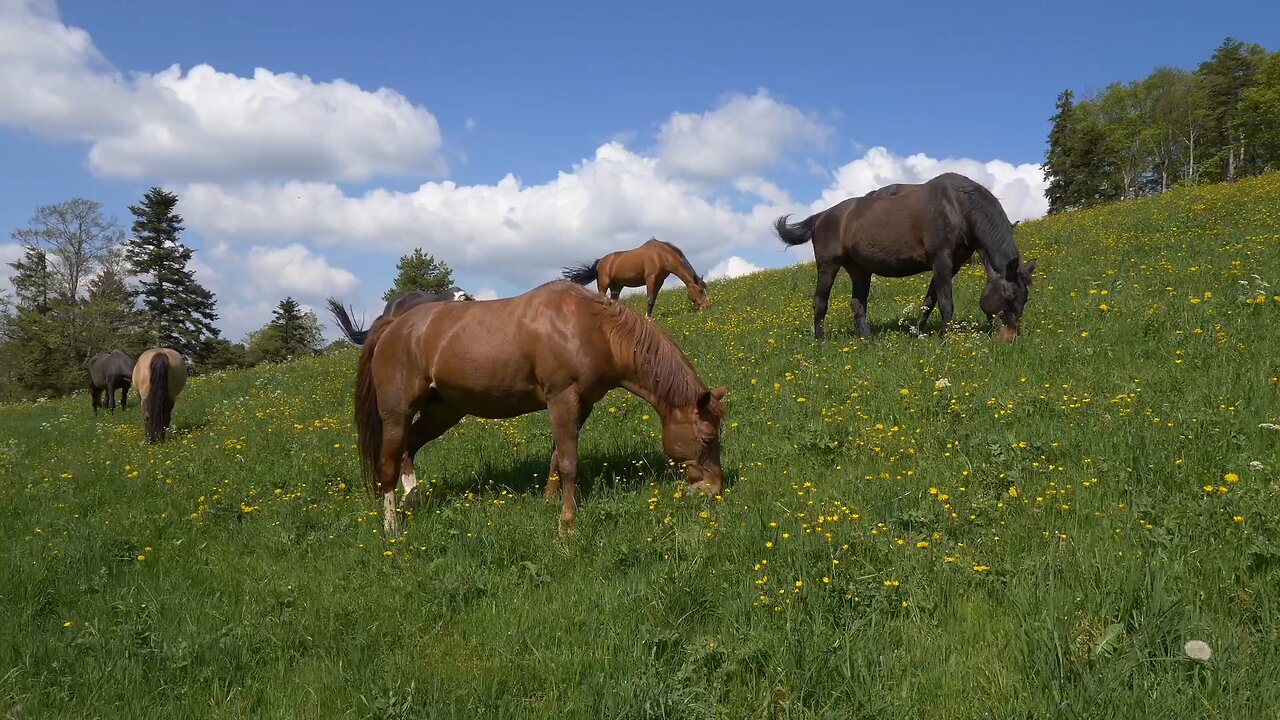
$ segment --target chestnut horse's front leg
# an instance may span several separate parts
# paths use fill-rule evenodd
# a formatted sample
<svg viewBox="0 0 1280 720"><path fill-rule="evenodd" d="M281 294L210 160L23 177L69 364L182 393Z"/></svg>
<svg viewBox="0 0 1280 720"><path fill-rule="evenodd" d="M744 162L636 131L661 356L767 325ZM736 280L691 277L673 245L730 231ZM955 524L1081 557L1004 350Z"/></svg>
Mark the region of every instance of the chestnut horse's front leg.
<svg viewBox="0 0 1280 720"><path fill-rule="evenodd" d="M560 529L563 534L572 534L577 510L576 488L578 472L578 440L581 424L586 419L581 407L581 399L576 389L570 388L549 399L548 410L554 444L552 466L559 481L562 497L562 508L560 520ZM548 485L549 494L552 482L549 478Z"/></svg>

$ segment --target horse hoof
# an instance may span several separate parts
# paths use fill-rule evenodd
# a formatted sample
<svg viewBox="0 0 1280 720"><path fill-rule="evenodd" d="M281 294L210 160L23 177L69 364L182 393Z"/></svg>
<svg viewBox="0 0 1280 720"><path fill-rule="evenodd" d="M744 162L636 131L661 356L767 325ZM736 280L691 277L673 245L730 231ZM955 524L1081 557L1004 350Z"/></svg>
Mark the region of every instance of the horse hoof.
<svg viewBox="0 0 1280 720"><path fill-rule="evenodd" d="M576 536L576 525L573 519L566 520L561 518L559 525L559 535L563 538L573 537Z"/></svg>

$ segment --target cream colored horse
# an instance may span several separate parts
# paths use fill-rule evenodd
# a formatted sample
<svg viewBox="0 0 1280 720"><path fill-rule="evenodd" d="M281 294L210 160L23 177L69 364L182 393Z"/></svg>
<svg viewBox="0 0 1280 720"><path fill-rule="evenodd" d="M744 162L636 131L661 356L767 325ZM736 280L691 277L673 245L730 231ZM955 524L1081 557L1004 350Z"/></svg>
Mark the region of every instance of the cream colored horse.
<svg viewBox="0 0 1280 720"><path fill-rule="evenodd" d="M163 441L171 421L174 402L185 386L187 375L186 363L177 351L166 348L148 349L139 356L133 371L133 385L139 394L143 411L143 418L149 442L154 443Z"/></svg>

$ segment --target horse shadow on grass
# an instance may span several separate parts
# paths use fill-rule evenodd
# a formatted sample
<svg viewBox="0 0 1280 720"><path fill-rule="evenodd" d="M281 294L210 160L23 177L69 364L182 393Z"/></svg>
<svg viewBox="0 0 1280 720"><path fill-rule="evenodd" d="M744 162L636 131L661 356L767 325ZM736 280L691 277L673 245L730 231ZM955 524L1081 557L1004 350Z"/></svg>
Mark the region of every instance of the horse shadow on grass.
<svg viewBox="0 0 1280 720"><path fill-rule="evenodd" d="M432 508L469 493L479 496L499 494L503 491L516 496L527 494L537 497L545 492L550 460L550 447L545 454L527 452L509 462L487 462L469 471L469 478L445 479L434 485L431 492L414 500L419 509ZM654 481L664 485L684 481L678 471L661 451L632 452L619 451L587 452L580 455L577 488L579 502L585 501L597 492L606 489L632 493ZM736 472L726 471L724 478L726 488L732 486L737 480Z"/></svg>

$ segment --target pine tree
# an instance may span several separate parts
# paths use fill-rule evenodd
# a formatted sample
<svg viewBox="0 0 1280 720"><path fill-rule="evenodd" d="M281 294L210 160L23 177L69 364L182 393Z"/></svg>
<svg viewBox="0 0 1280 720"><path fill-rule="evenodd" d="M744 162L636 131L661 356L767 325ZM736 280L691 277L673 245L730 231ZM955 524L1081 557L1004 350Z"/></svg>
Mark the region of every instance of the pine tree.
<svg viewBox="0 0 1280 720"><path fill-rule="evenodd" d="M1074 96L1070 89L1060 92L1055 106L1057 113L1049 120L1052 124L1048 139L1048 148L1043 169L1044 179L1049 183L1045 193L1049 203L1048 213L1052 214L1070 209L1073 203L1072 182L1073 150L1072 135L1072 116L1074 108Z"/></svg>
<svg viewBox="0 0 1280 720"><path fill-rule="evenodd" d="M299 355L305 349L302 324L303 317L300 305L291 297L287 297L278 304L273 314L273 319L271 323L276 329L281 348L285 355L290 357Z"/></svg>
<svg viewBox="0 0 1280 720"><path fill-rule="evenodd" d="M318 319L313 311L303 311L298 302L288 296L277 305L273 313L273 319L264 327L250 334L247 344L247 358L251 363L268 362L283 362L294 358L312 356L323 340Z"/></svg>
<svg viewBox="0 0 1280 720"><path fill-rule="evenodd" d="M140 327L141 319L135 308L134 296L126 285L122 256L118 253L112 253L97 276L89 284L87 301L84 314L89 333L87 341L90 355L119 348L130 349L136 353L142 343Z"/></svg>
<svg viewBox="0 0 1280 720"><path fill-rule="evenodd" d="M1244 135L1241 120L1240 105L1247 89L1253 86L1256 75L1265 55L1261 47L1244 43L1229 37L1215 51L1210 59L1201 64L1197 72L1204 86L1208 126L1207 140L1211 150L1205 157L1208 162L1205 173L1210 179L1231 180L1236 177L1245 161L1248 138Z"/></svg>
<svg viewBox="0 0 1280 720"><path fill-rule="evenodd" d="M433 256L424 253L421 248L416 248L412 253L401 257L397 265L398 273L394 286L384 294L383 301L389 301L394 297L407 292L419 290L436 293L444 292L453 285L452 270L445 262L436 260Z"/></svg>
<svg viewBox="0 0 1280 720"><path fill-rule="evenodd" d="M213 323L217 318L216 301L212 293L195 280L193 273L188 267L194 252L179 241L179 234L183 229L181 216L174 211L179 198L174 194L153 186L146 194L141 205L129 208L135 219L132 225L133 237L128 244L128 258L131 272L141 278L139 296L143 313L147 345L170 347L199 361L209 356L219 332Z"/></svg>
<svg viewBox="0 0 1280 720"><path fill-rule="evenodd" d="M10 280L16 300L12 312L5 325L8 380L22 395L30 397L50 397L62 394L68 387L70 372L67 366L64 338L52 316L54 281L45 252L37 247L27 246L23 257L9 264L15 271Z"/></svg>

